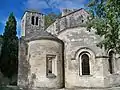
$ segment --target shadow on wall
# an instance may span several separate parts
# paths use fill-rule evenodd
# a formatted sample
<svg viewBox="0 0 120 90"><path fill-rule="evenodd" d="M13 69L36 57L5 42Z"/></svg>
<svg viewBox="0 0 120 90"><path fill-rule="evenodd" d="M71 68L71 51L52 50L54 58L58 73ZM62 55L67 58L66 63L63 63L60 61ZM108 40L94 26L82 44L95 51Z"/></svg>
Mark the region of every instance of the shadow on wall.
<svg viewBox="0 0 120 90"><path fill-rule="evenodd" d="M2 73L1 72L0 70L0 86L5 86L9 84L10 80L8 78L4 77ZM1 88L0 90L2 90Z"/></svg>

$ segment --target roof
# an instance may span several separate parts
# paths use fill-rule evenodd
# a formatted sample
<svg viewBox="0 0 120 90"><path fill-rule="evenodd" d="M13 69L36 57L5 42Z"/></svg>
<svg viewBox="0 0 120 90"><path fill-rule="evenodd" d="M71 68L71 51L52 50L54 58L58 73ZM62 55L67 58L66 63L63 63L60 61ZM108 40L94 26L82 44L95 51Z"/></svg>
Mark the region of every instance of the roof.
<svg viewBox="0 0 120 90"><path fill-rule="evenodd" d="M41 13L37 10L27 10L24 12L29 12L41 14L43 15L43 13Z"/></svg>
<svg viewBox="0 0 120 90"><path fill-rule="evenodd" d="M35 13L43 15L45 14L39 12L38 10L34 10L30 9L31 10L26 10L23 14L21 18L21 20L24 16L26 12Z"/></svg>
<svg viewBox="0 0 120 90"><path fill-rule="evenodd" d="M45 39L50 40L54 40L60 42L62 42L62 40L61 40L55 36L50 33L49 33L45 30L39 30L38 32L34 32L34 34L32 33L33 34L27 37L29 38L24 39L28 41L38 40Z"/></svg>
<svg viewBox="0 0 120 90"><path fill-rule="evenodd" d="M79 9L74 11L65 15L59 18L62 18L70 15L76 12L83 10L89 14L85 9L81 8Z"/></svg>
<svg viewBox="0 0 120 90"><path fill-rule="evenodd" d="M50 33L49 33L45 30L40 30L39 36L43 37L56 38L58 37L56 37Z"/></svg>

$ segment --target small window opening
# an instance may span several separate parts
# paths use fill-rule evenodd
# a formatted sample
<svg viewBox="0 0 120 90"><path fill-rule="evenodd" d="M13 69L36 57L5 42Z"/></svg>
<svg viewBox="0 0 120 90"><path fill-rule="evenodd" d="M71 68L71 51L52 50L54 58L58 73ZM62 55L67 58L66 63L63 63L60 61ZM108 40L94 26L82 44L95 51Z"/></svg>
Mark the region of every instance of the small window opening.
<svg viewBox="0 0 120 90"><path fill-rule="evenodd" d="M36 25L38 25L38 17L36 17Z"/></svg>
<svg viewBox="0 0 120 90"><path fill-rule="evenodd" d="M83 18L82 14L80 17L79 15L79 19L82 20Z"/></svg>
<svg viewBox="0 0 120 90"><path fill-rule="evenodd" d="M113 56L114 52L112 51L110 51L109 54L109 60L108 58L109 64L109 71L112 75L113 71Z"/></svg>
<svg viewBox="0 0 120 90"><path fill-rule="evenodd" d="M32 16L31 21L32 25L34 25L34 16Z"/></svg>
<svg viewBox="0 0 120 90"><path fill-rule="evenodd" d="M52 59L50 58L48 58L48 73L52 73Z"/></svg>
<svg viewBox="0 0 120 90"><path fill-rule="evenodd" d="M85 20L82 20L82 24L84 21Z"/></svg>
<svg viewBox="0 0 120 90"><path fill-rule="evenodd" d="M55 65L54 61L55 63L55 57L57 56L53 55L47 55L46 58L46 73L47 77L51 78L56 77L54 71L55 73L55 69L56 69L54 65Z"/></svg>
<svg viewBox="0 0 120 90"><path fill-rule="evenodd" d="M89 56L87 54L83 54L81 57L82 63L82 75L90 75L90 71L89 60Z"/></svg>

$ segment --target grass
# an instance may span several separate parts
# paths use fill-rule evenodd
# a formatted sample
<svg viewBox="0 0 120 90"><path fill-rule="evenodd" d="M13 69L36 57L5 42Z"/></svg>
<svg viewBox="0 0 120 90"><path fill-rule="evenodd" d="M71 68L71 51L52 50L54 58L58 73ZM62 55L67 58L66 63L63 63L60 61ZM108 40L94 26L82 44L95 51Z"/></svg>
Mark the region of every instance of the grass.
<svg viewBox="0 0 120 90"><path fill-rule="evenodd" d="M9 87L0 87L0 90L21 90L17 87L11 87L13 86Z"/></svg>

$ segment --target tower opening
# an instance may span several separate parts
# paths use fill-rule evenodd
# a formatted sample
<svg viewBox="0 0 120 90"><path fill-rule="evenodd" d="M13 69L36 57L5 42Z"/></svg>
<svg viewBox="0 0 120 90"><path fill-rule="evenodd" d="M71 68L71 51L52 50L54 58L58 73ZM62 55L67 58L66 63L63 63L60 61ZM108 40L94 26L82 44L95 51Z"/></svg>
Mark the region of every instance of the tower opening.
<svg viewBox="0 0 120 90"><path fill-rule="evenodd" d="M32 16L31 20L31 24L34 25L34 16Z"/></svg>
<svg viewBox="0 0 120 90"><path fill-rule="evenodd" d="M38 25L38 17L36 17L36 25Z"/></svg>

